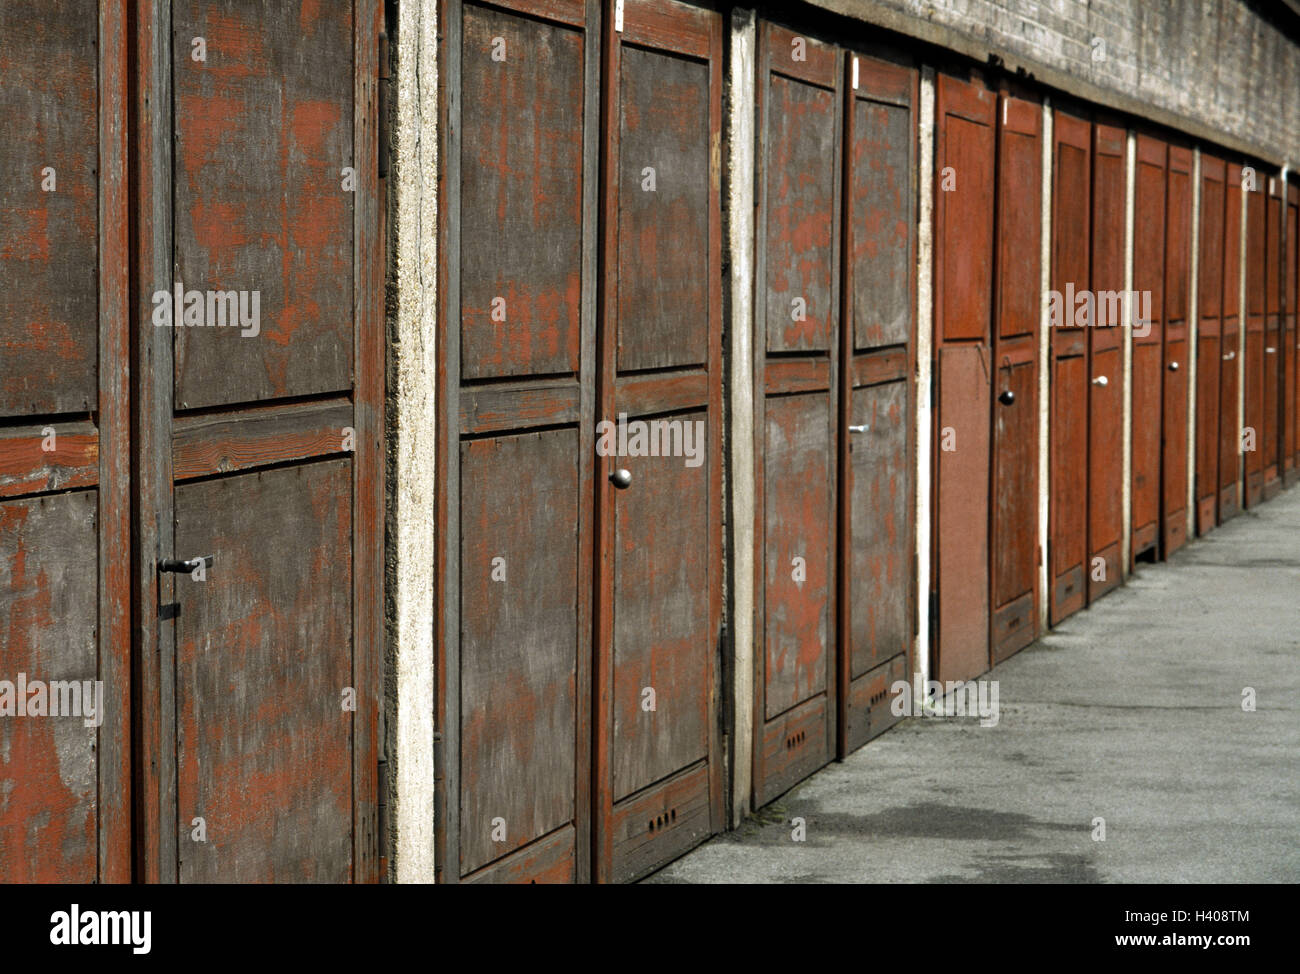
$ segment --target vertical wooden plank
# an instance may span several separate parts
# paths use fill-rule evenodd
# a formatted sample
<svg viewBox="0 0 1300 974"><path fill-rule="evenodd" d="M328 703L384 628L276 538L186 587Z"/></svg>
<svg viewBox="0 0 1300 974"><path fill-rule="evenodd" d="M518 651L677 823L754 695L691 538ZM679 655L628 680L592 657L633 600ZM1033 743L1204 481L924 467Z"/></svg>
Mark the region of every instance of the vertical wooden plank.
<svg viewBox="0 0 1300 974"><path fill-rule="evenodd" d="M1224 240L1223 251L1222 346L1220 360L1218 520L1220 524L1239 513L1241 505L1241 424L1238 412L1240 383L1239 372L1244 350L1241 338L1241 293L1242 174L1240 164L1227 164L1225 173Z"/></svg>
<svg viewBox="0 0 1300 974"><path fill-rule="evenodd" d="M1192 152L1183 146L1171 145L1168 150L1166 217L1164 351L1161 468L1161 557L1167 557L1186 543L1188 456L1187 449L1189 350L1188 312L1191 253L1192 187Z"/></svg>
<svg viewBox="0 0 1300 974"><path fill-rule="evenodd" d="M1163 403L1163 333L1165 290L1166 174L1167 144L1141 133L1137 140L1137 165L1135 195L1134 282L1136 304L1132 359L1132 495L1130 563L1148 555L1154 558L1158 552L1160 505L1161 439Z"/></svg>
<svg viewBox="0 0 1300 974"><path fill-rule="evenodd" d="M1124 436L1124 406L1127 396L1123 358L1122 302L1115 299L1125 289L1126 130L1094 123L1093 134L1092 210L1091 215L1091 278L1096 307L1096 319L1089 335L1088 464L1088 602L1095 600L1122 583Z"/></svg>
<svg viewBox="0 0 1300 974"><path fill-rule="evenodd" d="M1217 524L1221 350L1225 186L1225 166L1224 161L1202 153L1198 281L1198 314L1196 414L1196 465L1195 472L1196 522L1198 534L1205 534Z"/></svg>

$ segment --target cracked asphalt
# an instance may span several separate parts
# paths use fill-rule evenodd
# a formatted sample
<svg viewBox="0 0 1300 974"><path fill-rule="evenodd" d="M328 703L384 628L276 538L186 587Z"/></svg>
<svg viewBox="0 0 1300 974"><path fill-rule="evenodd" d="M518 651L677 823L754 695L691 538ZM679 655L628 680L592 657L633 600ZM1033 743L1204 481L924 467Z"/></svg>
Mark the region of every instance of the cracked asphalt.
<svg viewBox="0 0 1300 974"><path fill-rule="evenodd" d="M646 882L739 883L831 882L1290 883L1300 882L1300 490L1292 489L1188 545L1164 565L1143 565L1128 582L982 678L1000 681L1000 719L995 727L981 727L977 718L910 717L842 762L832 764L745 821L649 877ZM1255 690L1256 710L1243 711L1244 688ZM796 817L805 821L805 841L792 838ZM1105 840L1094 839L1097 818L1104 819Z"/></svg>

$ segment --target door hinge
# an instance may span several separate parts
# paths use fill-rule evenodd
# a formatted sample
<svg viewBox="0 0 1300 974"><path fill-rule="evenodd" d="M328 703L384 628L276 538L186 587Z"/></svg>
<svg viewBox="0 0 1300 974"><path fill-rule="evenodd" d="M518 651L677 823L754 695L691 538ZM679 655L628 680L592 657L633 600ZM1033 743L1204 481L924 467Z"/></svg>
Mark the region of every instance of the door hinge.
<svg viewBox="0 0 1300 974"><path fill-rule="evenodd" d="M390 92L391 82L389 66L389 37L386 29L378 37L378 96L377 100L378 122L377 127L378 149L378 178L387 178L389 172L390 118Z"/></svg>

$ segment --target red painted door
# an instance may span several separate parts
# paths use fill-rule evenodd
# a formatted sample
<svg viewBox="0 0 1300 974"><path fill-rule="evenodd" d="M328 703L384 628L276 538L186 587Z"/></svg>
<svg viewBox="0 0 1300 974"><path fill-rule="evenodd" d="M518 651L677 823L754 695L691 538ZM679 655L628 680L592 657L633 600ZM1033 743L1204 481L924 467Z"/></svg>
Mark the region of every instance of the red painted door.
<svg viewBox="0 0 1300 974"><path fill-rule="evenodd" d="M600 20L596 3L545 4L523 0L502 5L446 3L441 9L443 119L440 176L440 398L438 614L437 862L441 881L574 882L590 877L592 605L594 566L595 311Z"/></svg>
<svg viewBox="0 0 1300 974"><path fill-rule="evenodd" d="M1297 337L1297 256L1300 252L1297 243L1300 232L1300 186L1292 184L1287 187L1287 217L1284 234L1286 251L1284 272L1285 292L1283 331L1280 342L1280 353L1283 358L1283 437L1282 458L1285 485L1291 486L1300 474L1297 464L1297 452L1300 448L1300 439L1297 435L1297 409L1300 405L1296 384L1298 376L1297 363L1300 358L1300 344Z"/></svg>
<svg viewBox="0 0 1300 974"><path fill-rule="evenodd" d="M140 558L143 870L149 881L373 881L378 877L377 750L381 618L383 341L376 86L382 7L379 3L238 5L208 0L145 4L137 20L140 65L138 335L140 349L137 460L141 481ZM192 38L205 38L206 61L196 57Z"/></svg>
<svg viewBox="0 0 1300 974"><path fill-rule="evenodd" d="M1089 603L1119 585L1122 580L1121 550L1123 526L1123 449L1125 386L1123 354L1123 293L1125 282L1126 131L1122 128L1093 124L1093 142L1091 254L1091 279L1095 305L1095 321L1089 331L1090 378L1088 396L1088 562L1086 569Z"/></svg>
<svg viewBox="0 0 1300 974"><path fill-rule="evenodd" d="M1188 442L1188 376L1190 372L1188 337L1189 328L1192 201L1192 152L1187 148L1171 144L1168 153L1165 256L1163 409L1161 436L1161 558L1168 557L1187 541Z"/></svg>
<svg viewBox="0 0 1300 974"><path fill-rule="evenodd" d="M1241 423L1239 412L1240 373L1244 354L1241 331L1242 167L1235 164L1227 164L1225 172L1224 245L1222 254L1223 310L1219 411L1218 520L1222 523L1239 513L1242 502L1242 484Z"/></svg>
<svg viewBox="0 0 1300 974"><path fill-rule="evenodd" d="M992 401L993 419L991 517L991 641L994 663L1002 660L1028 645L1036 637L1038 613L1038 355L1040 308L1039 252L1042 233L1042 106L1002 93L998 112L997 245Z"/></svg>
<svg viewBox="0 0 1300 974"><path fill-rule="evenodd" d="M916 146L915 109L919 76L915 68L850 53L845 63L848 77L844 130L843 307L839 359L845 363L839 421L840 556L838 570L839 602L839 756L849 752L897 722L888 692L896 681L909 679L909 657L916 615L912 582L915 520L914 447L915 384Z"/></svg>
<svg viewBox="0 0 1300 974"><path fill-rule="evenodd" d="M1221 350L1222 345L1225 166L1223 160L1202 154L1198 276L1198 316L1195 463L1196 528L1198 534L1205 534L1217 524Z"/></svg>
<svg viewBox="0 0 1300 974"><path fill-rule="evenodd" d="M831 759L836 749L836 553L840 319L841 164L843 63L838 49L772 24L762 25L758 65L759 140L755 301L755 448L759 472L756 502L757 576L754 804L764 805Z"/></svg>
<svg viewBox="0 0 1300 974"><path fill-rule="evenodd" d="M598 357L600 415L608 422L642 423L650 433L650 456L636 456L631 431L628 457L603 457L597 464L598 599L596 609L595 877L601 881L635 881L722 828L722 759L718 713L722 593L721 239L720 150L722 99L722 15L670 0L626 2L621 30L605 31L603 228Z"/></svg>
<svg viewBox="0 0 1300 974"><path fill-rule="evenodd" d="M937 407L934 444L935 469L934 564L937 617L933 672L938 680L959 681L978 677L990 667L989 517L993 368L991 343L997 99L985 86L941 74L937 81L934 282Z"/></svg>
<svg viewBox="0 0 1300 974"><path fill-rule="evenodd" d="M1263 498L1266 432L1265 395L1265 341L1267 261L1266 257L1267 177L1252 169L1248 189L1246 224L1246 339L1244 427L1242 433L1242 450L1244 454L1245 507L1255 507Z"/></svg>
<svg viewBox="0 0 1300 974"><path fill-rule="evenodd" d="M1050 620L1054 625L1084 606L1087 597L1088 555L1088 474L1090 365L1089 360L1089 334L1097 308L1090 292L1091 156L1092 133L1089 123L1058 111L1055 115L1055 132L1050 313L1051 377L1049 539Z"/></svg>
<svg viewBox="0 0 1300 974"><path fill-rule="evenodd" d="M1284 356L1280 354L1284 249L1281 236L1285 203L1284 185L1279 177L1270 174L1268 178L1265 225L1265 284L1266 288L1263 363L1263 430L1261 438L1264 474L1263 499L1271 499L1281 488L1282 407L1283 403L1281 388Z"/></svg>
<svg viewBox="0 0 1300 974"><path fill-rule="evenodd" d="M1156 553L1159 538L1161 453L1164 293L1164 254L1166 190L1166 144L1141 133L1137 139L1134 238L1134 283L1136 306L1134 313L1132 361L1131 506L1131 562Z"/></svg>
<svg viewBox="0 0 1300 974"><path fill-rule="evenodd" d="M0 433L0 878L11 883L125 882L131 879L130 532L126 147L127 89L127 16L121 3L61 0L53 3L6 3L0 7L0 105L10 128L0 149Z"/></svg>

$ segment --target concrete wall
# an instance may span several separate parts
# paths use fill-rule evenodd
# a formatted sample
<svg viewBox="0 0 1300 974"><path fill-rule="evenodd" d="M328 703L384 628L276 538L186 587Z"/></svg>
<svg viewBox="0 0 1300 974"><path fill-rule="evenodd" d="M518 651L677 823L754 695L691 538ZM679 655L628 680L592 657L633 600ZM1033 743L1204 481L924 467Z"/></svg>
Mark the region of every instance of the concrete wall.
<svg viewBox="0 0 1300 974"><path fill-rule="evenodd" d="M1260 157L1278 166L1300 160L1300 47L1296 45L1297 18L1289 6L1232 0L811 0L810 5L877 25L986 61L990 53L999 56L1009 70L1023 69L1043 83L1101 105L1134 114ZM797 16L796 3L768 4L767 13L788 18Z"/></svg>

